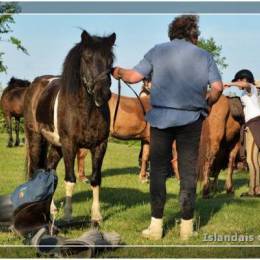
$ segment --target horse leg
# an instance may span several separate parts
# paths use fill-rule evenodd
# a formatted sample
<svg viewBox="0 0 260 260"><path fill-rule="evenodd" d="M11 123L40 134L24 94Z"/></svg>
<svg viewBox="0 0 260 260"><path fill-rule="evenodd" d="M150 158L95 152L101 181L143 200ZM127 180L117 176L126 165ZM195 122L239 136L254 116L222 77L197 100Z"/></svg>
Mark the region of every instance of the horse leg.
<svg viewBox="0 0 260 260"><path fill-rule="evenodd" d="M48 169L52 169L56 170L57 166L59 162L62 157L62 152L60 147L54 146L52 145L49 152L48 157L47 167ZM51 214L54 215L58 212L57 207L56 208L53 198L52 200L50 210Z"/></svg>
<svg viewBox="0 0 260 260"><path fill-rule="evenodd" d="M19 134L20 126L20 118L15 118L15 127L16 139L15 146L19 146L20 144Z"/></svg>
<svg viewBox="0 0 260 260"><path fill-rule="evenodd" d="M99 197L101 182L101 169L103 161L107 146L107 141L105 141L95 148L91 149L92 161L92 174L90 178L90 183L92 188L93 194L93 200L91 212L91 220L94 225L99 224L102 220L102 216L100 212L100 206Z"/></svg>
<svg viewBox="0 0 260 260"><path fill-rule="evenodd" d="M88 180L85 174L84 167L85 169L84 165L84 161L87 154L87 149L79 149L77 153L78 172L78 176L80 181L86 181Z"/></svg>
<svg viewBox="0 0 260 260"><path fill-rule="evenodd" d="M148 179L147 168L149 159L150 151L150 147L148 142L145 142L143 143L142 154L141 169L139 175L139 177L142 183L144 183L148 181Z"/></svg>
<svg viewBox="0 0 260 260"><path fill-rule="evenodd" d="M9 138L8 142L7 147L11 147L13 146L13 142L12 129L12 119L10 115L6 115L5 117L7 128L7 132L9 136Z"/></svg>
<svg viewBox="0 0 260 260"><path fill-rule="evenodd" d="M141 168L142 164L143 148L144 142L145 141L141 140L141 145L139 153L138 158L139 167Z"/></svg>
<svg viewBox="0 0 260 260"><path fill-rule="evenodd" d="M233 170L236 158L240 148L240 143L239 141L231 151L229 155L229 159L227 175L225 184L226 192L229 193L234 193L233 184L233 179L232 181L233 174Z"/></svg>
<svg viewBox="0 0 260 260"><path fill-rule="evenodd" d="M64 219L69 222L72 218L72 197L73 191L76 181L76 179L74 170L75 156L76 158L77 149L72 140L70 139L65 139L67 140L63 140L62 147L62 153L64 158L65 170L65 186L66 196L64 210Z"/></svg>
<svg viewBox="0 0 260 260"><path fill-rule="evenodd" d="M28 177L31 178L34 171L40 168L46 168L47 162L47 154L48 146L47 142L42 136L42 135L32 131L28 130L27 132L26 130L27 149L27 153L28 169L27 168L28 173Z"/></svg>
<svg viewBox="0 0 260 260"><path fill-rule="evenodd" d="M171 162L172 166L172 169L174 173L177 180L180 180L180 177L178 167L178 156L176 146L176 142L173 142L172 149L172 158L173 158Z"/></svg>
<svg viewBox="0 0 260 260"><path fill-rule="evenodd" d="M211 169L217 154L220 148L220 144L222 139L223 139L225 128L225 123L224 119L223 122L219 122L219 118L214 118L218 120L216 121L212 120L212 125L216 124L216 131L213 130L215 129L211 129L205 132L204 135L209 135L209 139L207 144L208 148L208 152L206 152L206 158L204 166L203 175L203 180L202 185L203 189L202 194L203 194L203 198L209 198L210 194L210 177Z"/></svg>
<svg viewBox="0 0 260 260"><path fill-rule="evenodd" d="M206 163L205 161L204 176L203 174L204 178L202 184L203 189L202 191L202 195L204 199L210 197L210 188L211 184L210 181L210 177L211 167L214 161L214 159L213 155L210 155L208 159L207 157Z"/></svg>

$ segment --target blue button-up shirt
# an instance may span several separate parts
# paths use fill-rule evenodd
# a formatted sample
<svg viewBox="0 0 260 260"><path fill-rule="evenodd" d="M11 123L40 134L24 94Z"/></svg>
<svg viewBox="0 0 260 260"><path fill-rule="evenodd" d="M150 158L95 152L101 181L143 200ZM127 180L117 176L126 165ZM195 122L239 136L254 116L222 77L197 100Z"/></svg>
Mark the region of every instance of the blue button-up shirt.
<svg viewBox="0 0 260 260"><path fill-rule="evenodd" d="M185 125L196 121L207 108L206 100L205 100L208 84L217 81L221 81L221 77L212 55L206 51L185 40L174 39L173 41L156 45L144 55L144 58L133 68L145 77L151 76L152 81L151 98L152 109L147 113L146 118L149 123L154 127L162 129L170 127Z"/></svg>

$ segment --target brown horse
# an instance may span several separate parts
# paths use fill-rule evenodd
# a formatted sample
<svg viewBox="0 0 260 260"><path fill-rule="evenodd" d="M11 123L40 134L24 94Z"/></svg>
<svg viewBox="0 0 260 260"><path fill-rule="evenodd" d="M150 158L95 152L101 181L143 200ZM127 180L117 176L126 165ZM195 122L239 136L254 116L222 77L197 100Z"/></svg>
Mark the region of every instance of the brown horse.
<svg viewBox="0 0 260 260"><path fill-rule="evenodd" d="M92 175L90 179L90 183L93 191L93 201L92 205L91 218L93 222L99 222L102 218L100 211L99 196L101 181L101 169L104 156L106 151L109 132L109 120L108 101L111 96L110 85L111 87L111 78L110 74L113 62L113 48L116 38L114 33L107 37L90 36L85 30L81 35L81 41L74 46L69 52L64 63L61 78L49 76L38 77L33 81L25 95L25 102L26 106L24 112L28 159L28 172L30 177L37 168L56 169L58 163L62 157L64 158L65 170L65 179L66 199L64 211L66 220L72 219L72 196L73 190L76 180L74 170L74 164L77 151L81 148L85 148L91 150L92 160ZM50 145L49 153L47 158L48 145Z"/></svg>
<svg viewBox="0 0 260 260"><path fill-rule="evenodd" d="M14 116L15 120L15 129L16 137L15 146L19 146L20 142L19 135L20 124L20 120L23 116L24 104L23 106L25 93L30 84L30 82L26 80L17 79L15 78L11 78L8 84L8 85L4 90L1 97L1 105L3 112L6 124L9 137L7 145L8 147L12 147L13 145L12 126L12 119Z"/></svg>
<svg viewBox="0 0 260 260"><path fill-rule="evenodd" d="M203 187L203 197L208 198L211 189L210 176L214 177L213 187L216 187L219 172L228 166L227 176L225 185L227 193L233 192L232 176L233 172L233 168L240 146L240 132L242 121L232 114L232 106L230 98L223 96L221 96L219 100L214 104L209 115L204 121L202 130L200 147L198 164L199 168L199 174Z"/></svg>

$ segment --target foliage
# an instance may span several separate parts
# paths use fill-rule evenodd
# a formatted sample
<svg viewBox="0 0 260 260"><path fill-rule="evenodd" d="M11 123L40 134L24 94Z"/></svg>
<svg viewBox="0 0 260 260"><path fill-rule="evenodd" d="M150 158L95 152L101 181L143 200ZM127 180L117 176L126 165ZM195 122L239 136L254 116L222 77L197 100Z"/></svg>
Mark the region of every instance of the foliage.
<svg viewBox="0 0 260 260"><path fill-rule="evenodd" d="M13 15L16 13L20 12L20 9L17 4L13 3L0 3L0 42L6 42L11 44L17 48L19 50L28 55L28 52L24 46L23 46L21 41L14 36L12 35L13 31L11 27L11 25L15 24L15 21ZM4 64L3 57L5 53L2 51L0 51L0 73L8 71L7 70L7 66Z"/></svg>
<svg viewBox="0 0 260 260"><path fill-rule="evenodd" d="M208 39L200 38L198 42L198 47L204 49L212 54L216 63L221 71L222 71L227 68L228 64L226 62L226 57L221 56L222 46L217 45L214 39L212 37Z"/></svg>

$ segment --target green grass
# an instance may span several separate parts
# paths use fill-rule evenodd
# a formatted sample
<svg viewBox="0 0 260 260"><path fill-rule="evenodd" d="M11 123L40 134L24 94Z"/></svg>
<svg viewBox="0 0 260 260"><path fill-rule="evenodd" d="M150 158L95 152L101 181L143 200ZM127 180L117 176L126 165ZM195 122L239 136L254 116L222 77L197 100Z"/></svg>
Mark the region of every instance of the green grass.
<svg viewBox="0 0 260 260"><path fill-rule="evenodd" d="M199 193L197 200L196 220L198 235L185 243L179 240L178 231L179 227L177 223L180 217L178 199L179 184L173 177L167 181L167 201L165 209L165 237L160 241L151 241L141 238L140 232L150 224L149 185L139 183L138 176L137 158L139 151L139 146L135 144L109 143L103 166L103 173L101 197L101 209L103 217L102 230L107 231L117 231L121 235L123 243L127 245L143 245L143 248L121 248L111 251L100 252L99 257L260 257L260 248L224 248L164 247L156 248L144 247L148 245L200 245L227 245L233 243L227 242L207 242L203 241L205 234L233 234L252 235L256 237L260 234L260 199L242 199L238 196L247 189L248 173L240 172L234 175L235 187L235 196L226 196L224 189L225 172L220 174L219 191L212 199L203 200ZM25 181L24 169L25 159L25 147L13 148L6 148L7 135L0 134L0 195L11 193L17 186ZM75 188L73 200L73 217L78 218L85 218L90 219L91 200L92 196L90 186L84 183L78 182ZM0 248L0 257L36 257L33 249L20 249ZM62 161L58 168L59 183L55 195L55 201L58 206L64 201L64 167ZM22 240L12 233L0 232L0 245L15 244L22 244ZM87 226L63 230L63 235L70 237L77 237L89 228L88 224ZM252 242L241 242L232 244L249 245L260 245L260 241L256 239ZM86 163L86 172L90 175L90 157Z"/></svg>

